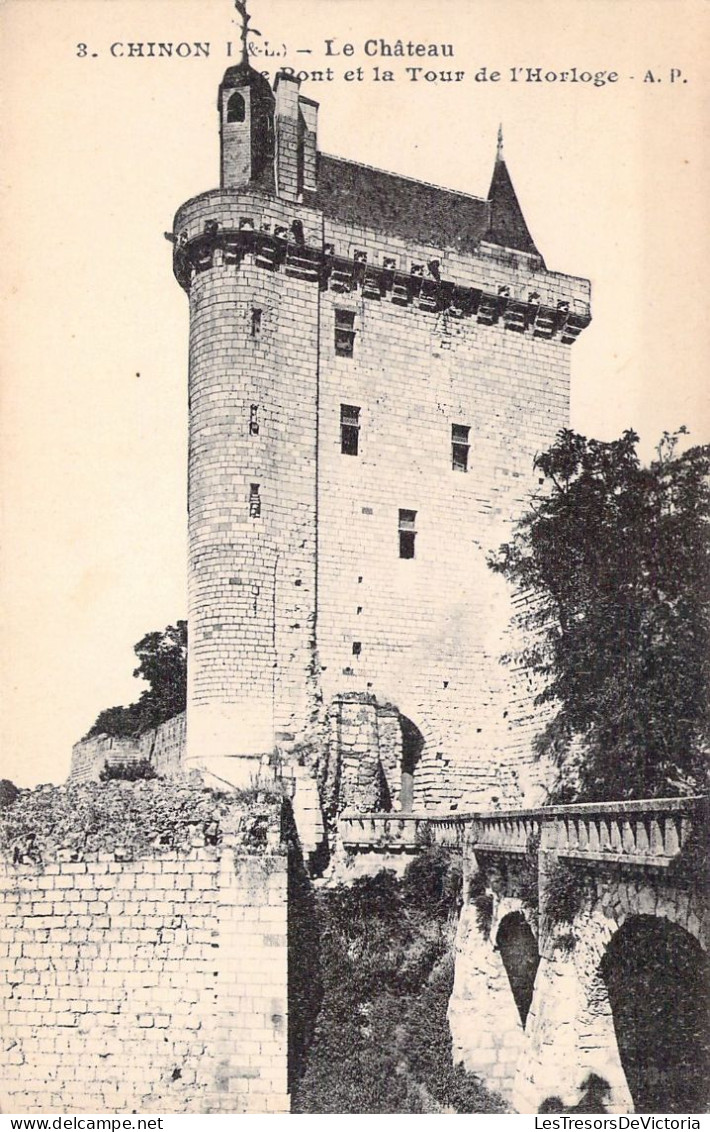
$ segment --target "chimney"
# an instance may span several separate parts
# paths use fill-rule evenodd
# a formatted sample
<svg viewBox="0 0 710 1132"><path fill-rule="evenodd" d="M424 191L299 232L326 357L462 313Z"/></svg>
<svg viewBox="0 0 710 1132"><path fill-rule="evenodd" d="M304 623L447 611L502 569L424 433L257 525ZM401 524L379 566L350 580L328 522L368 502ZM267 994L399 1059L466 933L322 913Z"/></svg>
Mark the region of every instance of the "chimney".
<svg viewBox="0 0 710 1132"><path fill-rule="evenodd" d="M276 154L275 166L277 195L288 200L297 200L302 189L303 179L303 148L300 142L299 115L299 93L300 79L281 71L276 78L274 89L276 99L275 112Z"/></svg>

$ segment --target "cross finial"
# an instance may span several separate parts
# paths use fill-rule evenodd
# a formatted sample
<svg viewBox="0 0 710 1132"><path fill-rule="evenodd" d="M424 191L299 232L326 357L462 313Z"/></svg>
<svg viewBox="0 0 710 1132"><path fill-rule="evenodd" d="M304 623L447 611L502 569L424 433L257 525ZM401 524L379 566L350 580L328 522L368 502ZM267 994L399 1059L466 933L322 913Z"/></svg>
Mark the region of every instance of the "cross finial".
<svg viewBox="0 0 710 1132"><path fill-rule="evenodd" d="M496 161L503 161L503 128L501 123L498 127Z"/></svg>
<svg viewBox="0 0 710 1132"><path fill-rule="evenodd" d="M247 9L247 0L234 0L234 5L237 12L241 18L241 26L240 33L242 49L242 64L248 64L248 50L247 43L249 34L260 35L261 33L256 29L249 27L251 17Z"/></svg>

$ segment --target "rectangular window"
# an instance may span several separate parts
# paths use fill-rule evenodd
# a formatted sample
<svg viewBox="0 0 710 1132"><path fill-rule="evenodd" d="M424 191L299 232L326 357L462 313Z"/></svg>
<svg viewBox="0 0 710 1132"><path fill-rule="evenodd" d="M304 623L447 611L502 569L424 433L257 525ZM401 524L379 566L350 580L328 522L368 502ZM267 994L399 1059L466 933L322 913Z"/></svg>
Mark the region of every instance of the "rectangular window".
<svg viewBox="0 0 710 1132"><path fill-rule="evenodd" d="M468 472L469 444L469 440L470 426L466 426L457 424L453 424L451 437L452 447L452 467L454 471Z"/></svg>
<svg viewBox="0 0 710 1132"><path fill-rule="evenodd" d="M249 429L250 435L255 436L259 435L258 404L251 404L250 408Z"/></svg>
<svg viewBox="0 0 710 1132"><path fill-rule="evenodd" d="M258 518L261 514L261 502L259 490L259 484L252 483L250 484L249 507L249 514L250 518Z"/></svg>
<svg viewBox="0 0 710 1132"><path fill-rule="evenodd" d="M251 336L255 339L260 337L262 324L262 310L257 308L252 309L251 326Z"/></svg>
<svg viewBox="0 0 710 1132"><path fill-rule="evenodd" d="M335 309L335 354L342 357L353 357L355 336L354 321L355 317L354 312L340 309Z"/></svg>
<svg viewBox="0 0 710 1132"><path fill-rule="evenodd" d="M411 510L399 509L399 557L403 559L413 559L415 556L415 546L416 532L415 528L416 518L416 512Z"/></svg>
<svg viewBox="0 0 710 1132"><path fill-rule="evenodd" d="M357 457L359 448L359 436L360 426L359 422L360 408L356 406L341 404L340 417L341 441L341 453Z"/></svg>

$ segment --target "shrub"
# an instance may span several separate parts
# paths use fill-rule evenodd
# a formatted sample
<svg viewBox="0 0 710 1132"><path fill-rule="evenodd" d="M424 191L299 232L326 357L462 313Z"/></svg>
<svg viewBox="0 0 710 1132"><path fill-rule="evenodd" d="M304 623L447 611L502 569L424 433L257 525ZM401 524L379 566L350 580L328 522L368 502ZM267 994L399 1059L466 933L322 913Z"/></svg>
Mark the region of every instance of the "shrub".
<svg viewBox="0 0 710 1132"><path fill-rule="evenodd" d="M497 1101L460 1067L454 1068L446 1013L453 980L452 919L460 904L460 862L449 851L436 846L414 858L400 881L391 871L358 880L349 888L320 889L317 900L321 964L322 1003L303 1076L293 1090L295 1113L421 1113L453 1108L459 1112L501 1111Z"/></svg>
<svg viewBox="0 0 710 1132"><path fill-rule="evenodd" d="M544 910L548 919L554 923L572 924L583 905L587 889L586 877L582 869L557 859L552 867L546 880Z"/></svg>
<svg viewBox="0 0 710 1132"><path fill-rule="evenodd" d="M487 937L489 935L493 917L494 901L492 894L484 893L473 899L472 903L476 911L476 919L477 925L481 934Z"/></svg>
<svg viewBox="0 0 710 1132"><path fill-rule="evenodd" d="M406 869L402 887L402 899L408 904L421 911L440 916L448 916L453 910L458 911L461 903L462 883L462 869L458 861L452 860L451 854L442 846L437 846L416 856Z"/></svg>
<svg viewBox="0 0 710 1132"><path fill-rule="evenodd" d="M117 780L126 781L150 780L158 777L156 770L149 760L142 759L134 762L120 763L106 763L102 769L99 776L101 782L113 781Z"/></svg>
<svg viewBox="0 0 710 1132"><path fill-rule="evenodd" d="M4 810L10 807L15 801L20 793L19 788L8 779L0 779L0 810Z"/></svg>

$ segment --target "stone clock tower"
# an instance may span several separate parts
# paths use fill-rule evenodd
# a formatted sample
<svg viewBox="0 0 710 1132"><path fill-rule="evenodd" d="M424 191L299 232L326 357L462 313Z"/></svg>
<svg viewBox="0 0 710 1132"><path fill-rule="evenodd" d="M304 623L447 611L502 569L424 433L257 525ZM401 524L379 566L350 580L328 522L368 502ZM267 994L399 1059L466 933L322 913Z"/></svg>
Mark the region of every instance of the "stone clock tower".
<svg viewBox="0 0 710 1132"><path fill-rule="evenodd" d="M488 197L469 196L323 154L317 147L317 104L301 94L298 80L281 73L272 88L245 57L227 70L219 87L220 187L186 202L175 215L174 274L189 296L189 657L186 760L232 783L247 784L276 747L285 755L316 734L333 783L350 805L447 809L523 798L532 765L530 700L498 662L497 616L505 620L505 587L486 567L487 553L502 541L531 484L532 460L568 423L570 347L589 319L589 283L549 271L526 225L499 143Z"/></svg>

